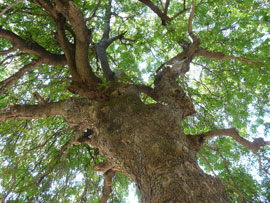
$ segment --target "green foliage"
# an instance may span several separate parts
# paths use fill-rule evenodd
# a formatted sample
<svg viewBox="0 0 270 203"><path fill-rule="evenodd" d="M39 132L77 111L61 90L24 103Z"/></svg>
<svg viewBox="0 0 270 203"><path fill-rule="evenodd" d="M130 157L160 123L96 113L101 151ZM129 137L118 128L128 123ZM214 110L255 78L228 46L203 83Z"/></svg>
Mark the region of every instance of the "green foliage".
<svg viewBox="0 0 270 203"><path fill-rule="evenodd" d="M181 84L194 102L197 113L183 122L185 134L199 134L214 129L229 127L237 127L242 135L250 140L257 135L260 128L264 130L262 137L269 138L269 109L270 73L269 59L270 49L270 17L269 4L262 0L240 0L222 1L214 0L212 1L202 1L196 10L193 25L193 31L202 41L201 47L213 51L244 58L261 60L261 63L244 63L232 60L220 61L198 57L194 59L190 71L185 77L185 83ZM88 199L84 202L99 202L102 186L102 176L94 171L93 166L101 161L102 157L98 156L97 160L93 159L94 149L87 146L71 146L60 152L74 135L74 130L67 125L62 117L34 120L8 121L0 125L0 196L10 202L78 202ZM181 40L191 41L187 31L189 10L170 22L164 27L156 14L138 1L118 0L113 2L113 12L110 35L115 36L125 32L125 38L130 40L117 40L107 50L111 67L115 72L120 69L135 83L143 83L153 86L156 68L183 50L177 43ZM199 159L202 167L210 174L213 169L225 183L233 202L270 202L270 187L269 176L249 169L255 170L254 165L258 168L258 157L251 154L244 148L231 139L221 137L207 142L200 152L211 165L212 170L203 159ZM59 101L73 96L66 87L70 82L70 75L67 67L43 65L28 72L13 86L0 96L0 109L16 104L35 104L33 93L37 91L46 101ZM28 42L36 42L52 53L64 53L55 39L55 24L45 11L33 3L26 1L16 5L0 17L0 24L2 28L13 31ZM4 80L16 72L24 65L28 64L36 57L16 51L7 55L0 55L0 81ZM104 17L107 1L101 1L95 17L86 22L93 35L93 41L98 42L101 38L105 24ZM119 174L114 180L110 202L125 202L129 181L124 175ZM97 0L75 0L86 18L90 17L97 5ZM184 8L183 1L171 0L167 16L174 16ZM95 54L89 50L89 62L98 75L102 75ZM13 46L7 41L0 38L0 51L7 50ZM0 10L7 6L16 2L15 0L5 0L0 6ZM269 158L269 148L265 147L258 153ZM155 101L143 94L141 99L147 104ZM268 159L262 159L262 167L269 169L270 163ZM186 0L185 8L191 7L191 0ZM161 8L160 1L152 1ZM103 79L102 87L109 83ZM73 40L69 32L69 41ZM256 174L256 178L250 174Z"/></svg>

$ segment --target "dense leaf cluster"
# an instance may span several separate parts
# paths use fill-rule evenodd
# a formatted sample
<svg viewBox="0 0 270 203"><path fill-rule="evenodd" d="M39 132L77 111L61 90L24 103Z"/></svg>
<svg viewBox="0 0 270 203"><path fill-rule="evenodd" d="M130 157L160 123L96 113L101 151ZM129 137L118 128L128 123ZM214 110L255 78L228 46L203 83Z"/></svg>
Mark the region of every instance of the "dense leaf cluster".
<svg viewBox="0 0 270 203"><path fill-rule="evenodd" d="M179 82L194 103L197 113L184 121L183 125L186 134L198 134L222 127L236 127L242 136L251 139L260 136L270 140L269 129L270 56L270 16L269 3L263 0L237 0L223 1L213 0L211 1L198 1L193 22L193 31L201 40L201 47L214 52L221 52L227 56L241 57L259 62L244 63L237 60L223 60L195 57L192 62L190 71ZM104 158L96 154L94 149L85 144L77 146L68 144L74 135L75 129L68 126L62 116L44 119L32 120L8 121L0 125L0 193L3 201L34 202L99 202L102 190L102 176L94 171L94 166ZM111 37L124 33L124 38L114 42L107 50L112 71L123 70L132 83L142 83L152 86L157 69L165 62L183 50L181 40L188 42L193 41L188 34L188 22L191 4L191 0L171 1L167 15L174 16L181 10L187 10L163 26L160 18L149 8L139 1L131 0L112 0ZM219 137L208 141L200 152L200 164L208 173L214 173L221 178L228 189L232 202L270 202L270 188L269 175L262 170L270 171L269 147L262 148L257 154L253 154L230 138ZM32 104L36 102L32 95L36 91L47 101L58 101L74 96L65 88L70 84L71 78L67 66L56 66L44 64L27 72L13 85L0 94L0 109L9 107L15 104ZM0 27L11 31L30 43L37 43L48 51L57 54L64 54L55 37L56 26L49 14L34 1L24 1L16 5L14 0L0 1L0 12L10 5L15 4L0 16ZM87 27L91 30L93 42L98 42L102 37L106 19L104 14L110 1L74 0L84 16ZM0 82L7 78L38 57L16 49L6 54L1 54L13 47L8 40L0 38ZM118 173L114 181L110 202L124 202L128 192L129 179ZM106 83L92 43L89 50L89 63L96 74ZM152 0L160 9L164 8L165 1ZM147 103L154 102L148 95L142 95L142 100ZM71 33L66 32L69 42L75 41Z"/></svg>

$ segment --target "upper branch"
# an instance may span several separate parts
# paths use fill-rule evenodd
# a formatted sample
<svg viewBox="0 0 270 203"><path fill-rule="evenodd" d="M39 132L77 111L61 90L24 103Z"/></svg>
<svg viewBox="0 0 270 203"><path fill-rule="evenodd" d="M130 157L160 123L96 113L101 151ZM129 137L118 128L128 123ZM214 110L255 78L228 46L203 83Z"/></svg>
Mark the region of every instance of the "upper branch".
<svg viewBox="0 0 270 203"><path fill-rule="evenodd" d="M87 83L89 85L94 85L98 82L100 81L96 75L93 72L89 64L88 57L89 46L91 37L91 34L87 27L82 13L74 2L67 0L57 0L55 1L56 5L55 9L62 14L65 18L69 20L71 24L76 38L75 39L75 57L76 69L81 78L83 82Z"/></svg>
<svg viewBox="0 0 270 203"><path fill-rule="evenodd" d="M32 119L49 117L57 115L64 115L66 114L65 107L65 102L67 101L58 101L60 102L48 103L47 103L43 105L16 105L9 107L11 108L4 109L0 111L0 122L7 121L7 120L26 119Z"/></svg>
<svg viewBox="0 0 270 203"><path fill-rule="evenodd" d="M16 6L18 4L23 2L23 0L18 0L18 1L12 4L11 4L4 9L0 12L0 16L4 14L10 9L14 6Z"/></svg>
<svg viewBox="0 0 270 203"><path fill-rule="evenodd" d="M58 15L56 11L51 4L50 1L46 0L31 0L35 2L36 2L43 8L47 11L48 11L49 14L55 19L57 19Z"/></svg>
<svg viewBox="0 0 270 203"><path fill-rule="evenodd" d="M167 15L168 9L170 2L170 0L166 0L164 11L164 14Z"/></svg>
<svg viewBox="0 0 270 203"><path fill-rule="evenodd" d="M187 52L182 52L168 61L160 67L161 71L157 73L155 77L154 84L154 91L158 101L171 105L180 109L182 113L182 117L186 117L186 116L194 114L195 112L194 106L191 100L187 96L182 88L178 85L177 79L180 75L188 71L190 61L187 57Z"/></svg>
<svg viewBox="0 0 270 203"><path fill-rule="evenodd" d="M197 37L193 32L192 28L193 20L195 13L195 7L196 9L195 1L193 1L192 4L191 10L189 18L188 27L188 32L190 36L193 40L193 42L198 41L198 38Z"/></svg>
<svg viewBox="0 0 270 203"><path fill-rule="evenodd" d="M108 59L106 49L115 41L122 38L125 33L123 33L114 37L111 38L109 37L110 33L110 24L112 12L111 9L112 9L111 2L112 4L111 0L109 1L109 5L106 7L105 18L106 23L104 29L102 39L97 43L95 45L97 56L101 64L101 67L104 75L106 79L110 81L114 81L115 79L115 73L111 70Z"/></svg>
<svg viewBox="0 0 270 203"><path fill-rule="evenodd" d="M112 12L111 13L112 5L111 6L112 2L113 1L109 0L109 3L106 8L105 16L106 20L103 34L102 39L109 39L110 28L110 24Z"/></svg>
<svg viewBox="0 0 270 203"><path fill-rule="evenodd" d="M231 137L240 144L256 153L260 148L265 146L270 145L270 141L264 141L264 139L262 138L257 138L252 142L251 142L240 136L238 132L235 128L230 128L232 129L224 129L211 131L202 134L203 138L210 138L220 136L227 136Z"/></svg>
<svg viewBox="0 0 270 203"><path fill-rule="evenodd" d="M12 85L16 83L26 72L31 70L41 65L42 64L42 60L33 60L31 63L26 65L17 72L8 78L0 82L0 94L2 94L8 88Z"/></svg>
<svg viewBox="0 0 270 203"><path fill-rule="evenodd" d="M16 48L29 54L33 54L41 58L42 58L42 62L47 64L54 65L64 65L67 63L66 60L65 56L63 55L54 54L47 51L41 46L38 44L34 42L30 42L23 39L11 31L5 30L0 27L0 38L6 39L12 43L14 48Z"/></svg>
<svg viewBox="0 0 270 203"><path fill-rule="evenodd" d="M152 1L148 0L138 0L143 3L147 6L154 12L159 16L163 23L161 24L165 25L167 21L170 21L171 20L164 11L164 14ZM169 2L168 5L169 7Z"/></svg>
<svg viewBox="0 0 270 203"><path fill-rule="evenodd" d="M258 60L248 59L242 57L228 56L227 56L221 52L212 52L205 49L204 49L201 48L196 51L195 56L201 56L211 59L217 59L222 61L223 60L234 60L239 61L245 63L257 63L262 62L262 60Z"/></svg>

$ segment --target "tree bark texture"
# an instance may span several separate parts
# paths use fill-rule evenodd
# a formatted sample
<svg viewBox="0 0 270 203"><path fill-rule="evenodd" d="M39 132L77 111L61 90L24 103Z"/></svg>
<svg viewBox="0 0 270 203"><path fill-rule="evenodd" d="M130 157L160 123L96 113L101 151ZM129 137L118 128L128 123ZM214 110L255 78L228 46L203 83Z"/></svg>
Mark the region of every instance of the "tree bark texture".
<svg viewBox="0 0 270 203"><path fill-rule="evenodd" d="M189 203L200 202L229 202L226 195L225 189L219 180L211 176L204 173L197 164L196 151L196 146L189 136L185 135L181 126L181 122L183 110L173 108L169 105L155 104L145 104L141 102L138 96L133 94L121 96L121 92L118 92L118 96L110 98L109 100L103 102L99 102L87 100L74 100L70 105L70 112L68 112L68 121L74 125L79 125L85 128L90 128L94 130L94 135L91 139L91 144L99 149L99 150L107 159L111 163L111 167L126 174L136 183L141 195L141 202L146 203L191 202Z"/></svg>

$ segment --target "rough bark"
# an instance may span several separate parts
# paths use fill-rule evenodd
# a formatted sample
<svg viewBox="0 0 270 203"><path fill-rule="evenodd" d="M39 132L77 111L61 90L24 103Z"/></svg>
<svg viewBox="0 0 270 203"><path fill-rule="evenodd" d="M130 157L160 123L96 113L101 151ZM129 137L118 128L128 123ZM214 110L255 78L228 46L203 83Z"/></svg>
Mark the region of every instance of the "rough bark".
<svg viewBox="0 0 270 203"><path fill-rule="evenodd" d="M129 176L132 180L136 182L141 194L141 202L147 203L150 202L174 202L228 202L225 190L221 182L217 179L204 173L197 164L196 149L184 133L181 124L182 114L181 109L173 109L169 106L158 104L146 104L142 103L137 95L131 93L127 95L112 97L106 101L102 102L84 101L76 100L68 113L68 121L81 127L93 129L94 135L91 139L91 145L98 147L99 151L104 155L111 164L111 168L116 168ZM106 164L106 171L110 168Z"/></svg>

